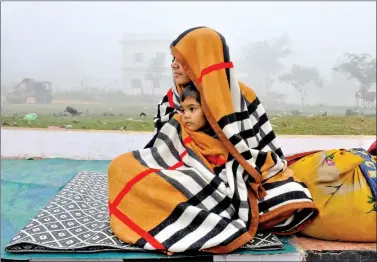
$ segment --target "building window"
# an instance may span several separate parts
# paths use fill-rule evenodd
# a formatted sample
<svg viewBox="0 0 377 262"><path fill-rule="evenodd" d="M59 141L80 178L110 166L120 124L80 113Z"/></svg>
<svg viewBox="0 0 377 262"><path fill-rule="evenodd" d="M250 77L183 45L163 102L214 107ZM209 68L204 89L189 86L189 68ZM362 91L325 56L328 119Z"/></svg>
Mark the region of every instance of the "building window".
<svg viewBox="0 0 377 262"><path fill-rule="evenodd" d="M144 60L144 54L142 53L135 53L133 58L134 62L138 63L139 62L143 62Z"/></svg>
<svg viewBox="0 0 377 262"><path fill-rule="evenodd" d="M136 89L142 89L142 80L140 79L131 79L131 88Z"/></svg>

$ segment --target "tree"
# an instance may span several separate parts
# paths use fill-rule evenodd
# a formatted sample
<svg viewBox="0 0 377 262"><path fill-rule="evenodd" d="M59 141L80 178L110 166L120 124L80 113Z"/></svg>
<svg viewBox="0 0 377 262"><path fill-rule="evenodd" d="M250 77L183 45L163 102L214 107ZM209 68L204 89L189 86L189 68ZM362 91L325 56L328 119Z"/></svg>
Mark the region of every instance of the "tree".
<svg viewBox="0 0 377 262"><path fill-rule="evenodd" d="M271 93L271 88L275 81L274 77L283 69L284 69L284 65L279 61L282 59L292 54L292 51L290 47L290 42L288 36L285 34L277 38L266 41L260 41L248 44L243 51L243 56L241 59L241 63L242 67L246 69L249 73L253 75L253 79L259 82L263 82L263 85L266 89L267 93Z"/></svg>
<svg viewBox="0 0 377 262"><path fill-rule="evenodd" d="M286 73L280 76L279 79L281 82L285 82L291 84L300 94L301 100L301 104L304 105L304 100L308 93L308 87L312 86L316 86L322 88L324 83L322 78L321 78L318 70L314 67L308 67L300 65L293 65L291 69L290 73Z"/></svg>
<svg viewBox="0 0 377 262"><path fill-rule="evenodd" d="M155 89L156 89L160 88L161 80L165 78L164 74L166 70L165 59L165 54L163 54L157 53L155 57L151 58L151 60L149 65L146 71L145 78L147 80L152 81L152 94L154 94Z"/></svg>
<svg viewBox="0 0 377 262"><path fill-rule="evenodd" d="M356 97L359 97L365 100L370 100L370 97L376 98L375 97L374 93L371 97L371 92L368 92L371 88L376 82L376 58L374 58L368 54L359 54L344 53L344 61L333 67L334 71L345 73L349 76L349 80L353 78L357 80L360 89L356 93Z"/></svg>

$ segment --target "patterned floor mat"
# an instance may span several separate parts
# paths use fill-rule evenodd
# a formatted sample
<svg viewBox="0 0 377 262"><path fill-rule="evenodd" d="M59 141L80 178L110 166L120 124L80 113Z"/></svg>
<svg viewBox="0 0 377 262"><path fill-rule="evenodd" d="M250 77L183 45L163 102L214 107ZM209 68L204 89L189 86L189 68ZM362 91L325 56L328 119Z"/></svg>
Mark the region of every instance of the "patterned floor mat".
<svg viewBox="0 0 377 262"><path fill-rule="evenodd" d="M87 171L81 171L43 208L39 211L35 217L16 235L6 247L6 251L15 253L36 252L93 252L116 251L145 251L142 249L133 247L119 240L112 232L109 225L109 218L107 202L107 175L102 173ZM254 239L240 250L279 250L283 249L283 244L275 235L266 233L257 233Z"/></svg>

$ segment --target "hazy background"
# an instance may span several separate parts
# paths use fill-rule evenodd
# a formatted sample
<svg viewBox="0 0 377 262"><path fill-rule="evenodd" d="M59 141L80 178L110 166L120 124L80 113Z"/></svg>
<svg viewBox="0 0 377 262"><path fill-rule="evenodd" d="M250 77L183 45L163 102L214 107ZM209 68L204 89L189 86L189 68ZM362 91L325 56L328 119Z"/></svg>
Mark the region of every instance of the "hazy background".
<svg viewBox="0 0 377 262"><path fill-rule="evenodd" d="M333 75L332 68L345 52L361 54L366 53L376 56L376 2L229 2L86 2L1 2L1 87L15 85L25 77L30 77L40 80L48 80L63 90L69 90L71 86L78 85L84 76L89 82L104 85L115 82L120 83L122 79L122 48L120 42L125 34L150 35L161 35L172 39L188 28L202 25L214 28L225 36L230 47L231 56L235 58L242 56L241 51L248 43L267 40L278 37L284 33L288 36L294 53L281 61L285 67L283 71L289 71L293 63L316 67L329 84L323 88L333 88L325 94L323 89L313 88L305 101L309 104L321 103L322 99L337 105L345 105L352 104L354 100L354 93L357 89L352 80L347 88L331 85ZM300 103L300 96L289 84L277 83L272 88L288 95L287 100L292 103ZM245 73L245 69L236 67L236 70ZM253 86L259 92L264 92Z"/></svg>

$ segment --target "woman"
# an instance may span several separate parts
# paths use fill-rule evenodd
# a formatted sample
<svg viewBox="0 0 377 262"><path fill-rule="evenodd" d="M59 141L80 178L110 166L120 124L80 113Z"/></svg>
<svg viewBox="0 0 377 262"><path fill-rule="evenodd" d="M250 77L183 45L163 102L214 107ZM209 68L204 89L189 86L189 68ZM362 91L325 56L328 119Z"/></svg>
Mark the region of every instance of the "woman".
<svg viewBox="0 0 377 262"><path fill-rule="evenodd" d="M169 90L157 108L155 120L155 134L145 149L129 152L114 159L110 165L108 170L110 223L113 232L123 241L150 250L161 250L167 252L202 251L214 253L227 253L239 248L253 238L257 230L267 230L280 234L291 234L301 230L317 216L317 210L305 185L295 179L276 140L273 130L261 103L252 90L236 80L224 37L212 29L204 27L196 27L183 32L171 45L171 50L174 60L172 64L175 86ZM202 110L218 139L214 139L204 132L193 132L186 129L178 112L180 104L179 97L184 87L193 83L200 94ZM215 166L208 162L209 157L220 154L224 163Z"/></svg>

